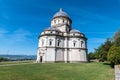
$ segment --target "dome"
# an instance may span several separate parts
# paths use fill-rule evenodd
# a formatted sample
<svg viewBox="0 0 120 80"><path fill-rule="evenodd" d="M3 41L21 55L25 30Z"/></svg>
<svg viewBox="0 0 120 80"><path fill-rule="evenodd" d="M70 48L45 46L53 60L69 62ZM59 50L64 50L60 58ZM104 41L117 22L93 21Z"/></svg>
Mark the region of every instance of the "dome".
<svg viewBox="0 0 120 80"><path fill-rule="evenodd" d="M56 13L53 17L53 18L62 16L63 17L68 17L69 18L68 14L61 9L63 8L60 8L59 12Z"/></svg>
<svg viewBox="0 0 120 80"><path fill-rule="evenodd" d="M45 29L45 31L56 31L60 32L60 30L53 27L48 27L50 28Z"/></svg>
<svg viewBox="0 0 120 80"><path fill-rule="evenodd" d="M69 32L72 33L82 33L78 30L73 29Z"/></svg>

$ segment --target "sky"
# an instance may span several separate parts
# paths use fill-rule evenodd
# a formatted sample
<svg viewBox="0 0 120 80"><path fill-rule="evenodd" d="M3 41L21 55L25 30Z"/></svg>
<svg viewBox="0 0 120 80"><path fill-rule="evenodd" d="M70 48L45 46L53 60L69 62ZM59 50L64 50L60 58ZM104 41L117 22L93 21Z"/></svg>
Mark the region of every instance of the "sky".
<svg viewBox="0 0 120 80"><path fill-rule="evenodd" d="M88 39L87 43L88 47L88 52L93 52L95 48L98 48L101 44L105 42L106 38L111 38L118 29L119 29L120 25L120 0L0 0L0 54L5 54L9 55L10 54L17 55L21 54L28 55L36 55L37 53L38 41L38 37L39 35L45 28L50 27L50 22L54 14L59 11L60 7L61 8L69 15L72 20L72 26L74 29L78 29L81 32L85 34Z"/></svg>

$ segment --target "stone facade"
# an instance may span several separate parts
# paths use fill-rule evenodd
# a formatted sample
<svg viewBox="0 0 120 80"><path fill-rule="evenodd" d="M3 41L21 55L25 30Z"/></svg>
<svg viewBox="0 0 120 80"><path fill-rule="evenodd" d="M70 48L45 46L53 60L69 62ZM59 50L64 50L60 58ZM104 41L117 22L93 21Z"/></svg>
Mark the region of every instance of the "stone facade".
<svg viewBox="0 0 120 80"><path fill-rule="evenodd" d="M48 62L66 62L64 63L69 62L87 62L87 39L84 34L79 31L72 28L71 23L72 25L72 21L71 19L68 15L68 14L63 11L62 10L61 8L60 11L56 13L53 17L51 21L51 27L48 28L43 31L39 36L38 49L37 54L37 58L36 62L43 62L41 63Z"/></svg>

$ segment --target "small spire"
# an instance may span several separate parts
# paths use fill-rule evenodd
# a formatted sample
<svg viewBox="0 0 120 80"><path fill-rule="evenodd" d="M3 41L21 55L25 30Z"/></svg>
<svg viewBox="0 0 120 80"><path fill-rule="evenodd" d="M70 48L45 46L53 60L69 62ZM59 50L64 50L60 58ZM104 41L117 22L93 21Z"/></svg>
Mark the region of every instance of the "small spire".
<svg viewBox="0 0 120 80"><path fill-rule="evenodd" d="M62 12L63 11L61 7L59 11Z"/></svg>

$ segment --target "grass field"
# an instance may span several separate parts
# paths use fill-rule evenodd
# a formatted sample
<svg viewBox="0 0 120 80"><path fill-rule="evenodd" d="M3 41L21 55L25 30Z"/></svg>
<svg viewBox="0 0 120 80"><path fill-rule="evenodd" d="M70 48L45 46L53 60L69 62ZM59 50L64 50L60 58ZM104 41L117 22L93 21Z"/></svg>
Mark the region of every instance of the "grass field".
<svg viewBox="0 0 120 80"><path fill-rule="evenodd" d="M24 61L12 61L0 62L0 65L4 65L15 64L28 63L33 63L35 61L31 60L28 60Z"/></svg>
<svg viewBox="0 0 120 80"><path fill-rule="evenodd" d="M114 80L114 70L110 67L109 66L109 65L102 63L47 63L43 64L38 63L34 64L26 64L16 65L4 66L0 66L0 80Z"/></svg>

